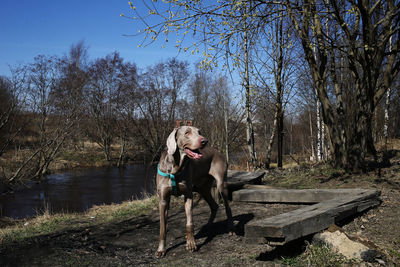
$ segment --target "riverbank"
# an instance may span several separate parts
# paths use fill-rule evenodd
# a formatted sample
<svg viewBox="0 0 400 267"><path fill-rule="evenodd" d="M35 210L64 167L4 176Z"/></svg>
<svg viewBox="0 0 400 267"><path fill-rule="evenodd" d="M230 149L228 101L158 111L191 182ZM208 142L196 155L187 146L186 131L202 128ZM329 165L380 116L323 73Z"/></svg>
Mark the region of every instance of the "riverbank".
<svg viewBox="0 0 400 267"><path fill-rule="evenodd" d="M151 197L141 201L128 201L119 205L97 206L85 213L75 214L60 214L56 215L46 214L30 220L2 221L0 232L0 266L96 266L100 265L111 266L234 266L274 266L278 265L305 266L342 266L346 264L356 266L362 264L353 260L347 260L323 246L314 244L309 240L299 240L291 243L284 247L273 249L244 242L244 225L250 221L261 216L270 216L298 208L298 205L269 204L258 204L230 202L235 222L235 236L230 236L226 231L226 223L223 208L219 210L215 223L210 227L205 226L210 212L204 201L196 198L194 210L195 231L199 250L194 253L185 252L185 216L182 198L175 198L171 206L167 244L168 252L164 259L157 259L153 256L157 248L159 222L156 197ZM400 217L400 152L396 151L391 159L391 166L363 174L351 175L324 165L316 167L305 166L298 168L269 171L262 182L276 187L293 188L374 188L382 191L382 204L378 207L370 210L340 225L347 234L355 235L362 239L374 244L383 256L383 260L389 267L400 263L400 227L398 223ZM379 262L362 263L366 266L381 266Z"/></svg>
<svg viewBox="0 0 400 267"><path fill-rule="evenodd" d="M65 170L70 170L76 168L106 167L113 166L117 165L120 151L120 147L117 145L112 146L110 152L111 160L107 161L105 158L103 149L98 145L94 143L89 143L85 145L85 149L72 149L61 152L57 155L53 161L50 166L50 172L57 172ZM148 155L143 152L138 151L134 152L126 153L124 160L124 164L148 164L150 160Z"/></svg>
<svg viewBox="0 0 400 267"><path fill-rule="evenodd" d="M105 158L103 150L98 144L86 142L84 148L73 148L61 150L55 157L50 164L46 174L50 174L59 173L76 169L83 169L97 167L109 167L117 165L120 147L116 146L112 146L111 153L111 160L107 161ZM21 149L17 150L10 150L4 153L0 159L0 165L2 173L0 176L0 194L11 190L19 184L31 179L29 176L21 175L23 180L17 179L10 181L6 180L10 178L23 163L33 152L28 149ZM144 153L138 152L126 153L124 165L141 163L139 164L148 164L149 161L144 154Z"/></svg>
<svg viewBox="0 0 400 267"><path fill-rule="evenodd" d="M34 239L40 236L56 234L65 231L69 231L104 224L110 224L119 222L130 218L147 214L152 210L157 208L157 200L155 196L149 196L141 200L126 201L120 204L104 205L94 206L87 211L82 213L61 213L51 214L47 209L34 218L15 220L8 218L0 217L0 244L7 246L11 244L22 243L28 240Z"/></svg>

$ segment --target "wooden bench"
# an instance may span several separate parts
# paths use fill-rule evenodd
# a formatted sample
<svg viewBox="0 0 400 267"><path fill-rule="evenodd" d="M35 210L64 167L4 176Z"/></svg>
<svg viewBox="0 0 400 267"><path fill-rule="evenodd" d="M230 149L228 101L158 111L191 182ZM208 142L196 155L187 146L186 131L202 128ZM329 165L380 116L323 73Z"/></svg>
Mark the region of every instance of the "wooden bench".
<svg viewBox="0 0 400 267"><path fill-rule="evenodd" d="M245 225L245 237L246 241L254 243L266 243L270 245L283 245L293 240L327 229L330 225L380 204L380 191L371 189L303 189L299 190L283 189L253 188L233 192L233 201L239 201L269 203L294 203L303 204L318 203L285 213L276 216L254 220Z"/></svg>

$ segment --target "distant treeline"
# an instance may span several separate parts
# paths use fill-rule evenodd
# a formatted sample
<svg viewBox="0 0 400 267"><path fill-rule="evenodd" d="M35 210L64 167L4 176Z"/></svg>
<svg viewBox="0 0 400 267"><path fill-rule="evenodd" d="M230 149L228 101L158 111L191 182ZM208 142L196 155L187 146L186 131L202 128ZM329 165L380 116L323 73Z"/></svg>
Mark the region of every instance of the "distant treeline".
<svg viewBox="0 0 400 267"><path fill-rule="evenodd" d="M126 61L116 52L94 60L89 60L87 48L83 41L71 46L67 56L38 55L31 63L11 67L11 77L0 77L0 150L1 176L3 180L10 182L28 178L40 178L48 172L50 164L61 150L83 150L85 141L96 143L102 150L106 161L113 161L122 166L129 155L144 154L149 161L156 160L164 148L167 137L174 127L176 120L191 120L210 141L210 145L220 150L232 161L244 163L251 162L246 150L246 118L243 96L234 90L228 77L190 65L186 62L172 58L140 70L134 63ZM318 125L317 114L317 103L310 76L298 71L298 80L285 101L286 115L283 121L283 154L295 160L301 158L309 160L318 147L316 135ZM251 107L257 156L257 166L263 166L275 140L274 133L276 126L276 100L270 89L261 85L251 87L252 102ZM400 120L395 114L400 114L399 90L395 87L392 92L393 100L389 110L391 117L389 131L390 137L399 137ZM384 102L376 107L373 133L376 140L383 137ZM327 133L323 136L326 161L329 157L329 137ZM118 157L112 157L111 150L118 147ZM272 160L276 158L274 146Z"/></svg>
<svg viewBox="0 0 400 267"><path fill-rule="evenodd" d="M1 120L0 125L0 156L6 161L7 153L25 151L16 165L2 172L5 180L12 181L24 178L40 178L48 171L49 165L61 150L84 149L84 141L95 142L102 148L106 161L116 160L118 165L122 164L127 154L144 153L148 159L156 160L164 148L167 137L174 127L177 119L191 119L210 140L211 145L223 150L228 147L234 151L239 149L243 140L242 117L239 104L232 104L227 78L197 69L191 72L189 63L172 58L140 71L135 64L124 61L117 52L92 61L88 60L87 47L81 42L72 46L67 56L60 57L41 55L35 57L32 63L11 67L11 77L0 77ZM120 148L118 160L111 157L111 146ZM226 133L225 118L229 124Z"/></svg>

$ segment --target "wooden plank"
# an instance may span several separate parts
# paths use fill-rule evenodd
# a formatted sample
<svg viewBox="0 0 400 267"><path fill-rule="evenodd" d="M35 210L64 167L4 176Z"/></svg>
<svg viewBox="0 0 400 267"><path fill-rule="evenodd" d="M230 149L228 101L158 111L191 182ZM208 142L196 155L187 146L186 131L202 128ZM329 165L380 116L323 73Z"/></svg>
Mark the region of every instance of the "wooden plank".
<svg viewBox="0 0 400 267"><path fill-rule="evenodd" d="M275 216L252 221L245 225L245 237L248 242L265 243L272 245L282 245L292 240L318 232L327 228L332 224L344 219L366 209L377 205L380 203L379 199L380 191L374 190L357 189L355 190L349 190L347 195L343 194L338 194L339 197L335 198L316 204L312 205Z"/></svg>
<svg viewBox="0 0 400 267"><path fill-rule="evenodd" d="M263 176L265 175L265 172L242 172L238 171L228 170L227 177L227 185L229 197L230 200L232 200L232 192L241 189L244 185L249 184L261 184ZM217 190L215 180L212 188L211 191L213 197L217 202L219 199L219 195Z"/></svg>
<svg viewBox="0 0 400 267"><path fill-rule="evenodd" d="M356 205L361 204L363 200L366 200L374 198L378 196L380 192L376 190L367 190L358 194L350 195L336 199L332 199L328 201L308 206L272 217L274 219L270 218L264 219L275 222L281 225L291 224L294 220L301 221L303 218L313 216L315 212L319 213L324 212L328 212L332 210L332 212L337 213L350 208L349 204ZM290 218L290 220L287 219Z"/></svg>
<svg viewBox="0 0 400 267"><path fill-rule="evenodd" d="M297 190L285 189L275 189L253 188L249 188L244 190L240 190L233 193L233 201L251 202L274 203L317 203L329 200L338 197L344 196L350 194L355 194L360 193L365 191L365 189L301 189Z"/></svg>
<svg viewBox="0 0 400 267"><path fill-rule="evenodd" d="M265 185L260 184L262 185L254 184L245 184L243 187L243 189L283 189L275 186Z"/></svg>
<svg viewBox="0 0 400 267"><path fill-rule="evenodd" d="M235 187L242 186L246 184L261 184L263 176L265 175L265 172L242 172L238 171L228 170L227 177L227 183L228 187Z"/></svg>

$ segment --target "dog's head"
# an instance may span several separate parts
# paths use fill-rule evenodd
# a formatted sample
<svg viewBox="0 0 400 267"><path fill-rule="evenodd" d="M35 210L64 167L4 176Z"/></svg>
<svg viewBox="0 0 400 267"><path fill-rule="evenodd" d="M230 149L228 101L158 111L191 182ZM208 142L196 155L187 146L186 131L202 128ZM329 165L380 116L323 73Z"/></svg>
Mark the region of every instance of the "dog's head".
<svg viewBox="0 0 400 267"><path fill-rule="evenodd" d="M182 158L187 155L190 159L197 160L202 159L202 155L199 149L200 149L206 146L208 142L208 140L202 136L197 128L190 126L182 126L173 130L169 136L167 140L167 149L168 155L174 155L178 151Z"/></svg>
<svg viewBox="0 0 400 267"><path fill-rule="evenodd" d="M200 160L203 156L200 151L200 149L206 146L208 142L208 140L202 136L197 128L190 126L183 126L176 128L172 131L167 139L167 153L164 159L161 163L163 168L169 173L176 173L180 168L186 156L191 159L196 160Z"/></svg>

